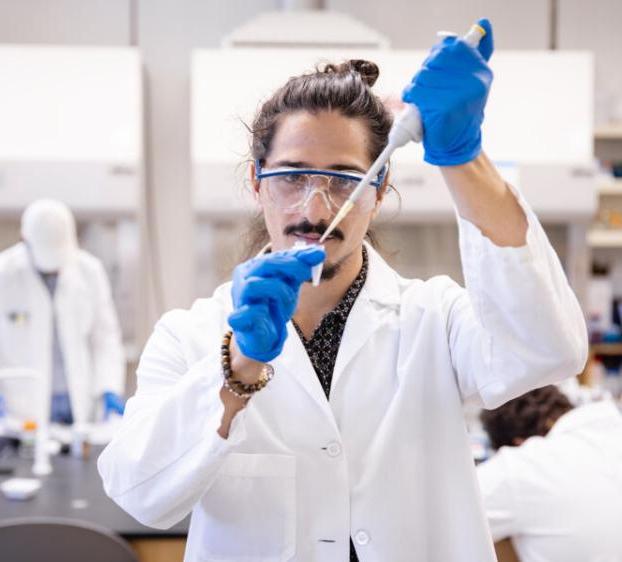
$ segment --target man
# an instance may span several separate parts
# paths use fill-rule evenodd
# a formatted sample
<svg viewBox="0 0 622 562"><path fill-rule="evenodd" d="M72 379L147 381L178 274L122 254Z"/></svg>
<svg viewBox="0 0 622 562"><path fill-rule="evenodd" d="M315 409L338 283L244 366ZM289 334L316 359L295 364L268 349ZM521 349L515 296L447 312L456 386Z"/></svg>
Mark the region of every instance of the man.
<svg viewBox="0 0 622 562"><path fill-rule="evenodd" d="M488 32L478 51L454 37L438 45L403 97L417 105L423 118L426 160L440 166L458 207L467 292L444 276L425 281L402 279L364 239L372 219L376 216L388 185L387 173L381 172L322 248L314 244L386 144L392 116L370 89L380 72L375 64L357 59L292 78L261 106L252 126L251 184L265 224L256 242L269 241L271 251L238 265L230 282L186 311L172 311L159 322L140 360L137 394L129 400L122 427L98 461L107 494L144 524L166 528L193 512L185 560L294 560L298 562L391 561L493 561L495 556L481 506L460 400L471 397L492 408L529 389L581 370L587 350L583 316L543 231L527 205L513 194L481 151L480 126L491 77L486 61L492 52L492 31L487 21L481 22ZM324 264L320 287L309 285L312 266ZM296 242L312 244L305 249L292 249Z"/></svg>
<svg viewBox="0 0 622 562"><path fill-rule="evenodd" d="M622 517L622 416L612 401L606 400L573 408L567 397L554 386L547 386L523 395L494 410L482 412L481 419L494 448L500 450L490 460L478 466L477 471L489 523L496 542L510 537L521 562L553 561L575 562L617 562L622 560L622 536L619 523Z"/></svg>
<svg viewBox="0 0 622 562"><path fill-rule="evenodd" d="M23 241L0 253L0 386L3 370L26 368L34 370L38 375L37 385L41 400L36 400L31 396L22 396L31 386L22 387L15 381L6 385L7 404L11 413L19 417L37 420L41 415L61 424L93 422L98 411L106 416L113 412L122 413L125 363L118 322L112 301L107 277L101 263L93 256L78 248L74 218L67 206L57 201L43 199L33 202L23 213L21 227Z"/></svg>

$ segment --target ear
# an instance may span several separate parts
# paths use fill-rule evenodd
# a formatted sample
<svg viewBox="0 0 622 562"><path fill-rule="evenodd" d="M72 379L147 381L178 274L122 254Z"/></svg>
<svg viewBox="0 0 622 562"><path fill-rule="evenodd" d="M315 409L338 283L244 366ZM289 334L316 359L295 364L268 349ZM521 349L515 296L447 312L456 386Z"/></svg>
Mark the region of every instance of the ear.
<svg viewBox="0 0 622 562"><path fill-rule="evenodd" d="M260 182L255 178L256 172L256 168L255 163L256 162L252 161L249 166L249 182L254 200L259 204L259 186Z"/></svg>
<svg viewBox="0 0 622 562"><path fill-rule="evenodd" d="M382 185L378 189L376 203L372 212L371 216L371 220L374 220L378 214L380 210L381 205L389 187L390 173L388 169L383 181Z"/></svg>

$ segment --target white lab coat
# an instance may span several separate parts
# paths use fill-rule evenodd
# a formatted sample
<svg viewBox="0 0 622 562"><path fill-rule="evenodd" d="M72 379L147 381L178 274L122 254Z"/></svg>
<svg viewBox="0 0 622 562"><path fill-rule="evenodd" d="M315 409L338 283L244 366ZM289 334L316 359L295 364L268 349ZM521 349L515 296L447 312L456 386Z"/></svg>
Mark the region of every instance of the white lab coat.
<svg viewBox="0 0 622 562"><path fill-rule="evenodd" d="M606 400L578 407L559 418L546 437L531 437L519 447L504 447L490 460L479 466L477 470L485 506L494 539L511 538L521 562L622 562L622 534L619 529L622 518L622 417L612 401Z"/></svg>
<svg viewBox="0 0 622 562"><path fill-rule="evenodd" d="M344 562L348 559L349 537L353 538L361 562L487 562L495 559L483 511L460 402L468 396L491 408L536 386L548 384L581 371L587 355L587 340L583 316L555 255L534 215L529 211L528 245L522 248L497 248L469 222L460 219L462 257L468 292L444 276L427 281L403 279L370 248L368 278L349 315L334 370L329 402L291 322L283 352L273 362L275 378L235 416L227 441L216 434L222 418L220 348L231 306L229 283L218 288L212 298L198 300L190 311L178 310L166 314L157 325L141 357L136 395L129 400L120 431L98 459L106 493L135 518L152 527L167 528L192 512L185 562L230 561Z"/></svg>
<svg viewBox="0 0 622 562"><path fill-rule="evenodd" d="M125 362L118 321L111 297L109 283L101 262L87 252L79 250L72 261L60 271L53 302L46 286L33 266L23 242L0 253L0 369L25 368L36 370L40 377L37 387L40 400L34 400L29 396L24 401L24 389L33 387L9 381L4 383L0 379L0 385L9 406L15 405L14 415L37 418L37 414L49 417L51 385L52 351L52 306L56 313L60 344L65 364L65 373L75 423L93 421L96 403L104 391L123 393L125 378ZM35 405L40 403L42 410L36 412Z"/></svg>

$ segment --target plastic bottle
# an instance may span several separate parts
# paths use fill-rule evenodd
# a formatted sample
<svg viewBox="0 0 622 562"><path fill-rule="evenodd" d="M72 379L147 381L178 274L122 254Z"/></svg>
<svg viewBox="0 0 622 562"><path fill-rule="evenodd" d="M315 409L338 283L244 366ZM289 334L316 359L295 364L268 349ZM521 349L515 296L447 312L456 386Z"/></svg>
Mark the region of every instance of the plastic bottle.
<svg viewBox="0 0 622 562"><path fill-rule="evenodd" d="M35 447L37 428L37 423L33 420L28 419L23 422L20 438L19 455L22 458L32 460L35 456Z"/></svg>
<svg viewBox="0 0 622 562"><path fill-rule="evenodd" d="M88 426L79 424L75 424L72 429L72 435L71 452L72 456L85 460L89 458L90 453L89 430Z"/></svg>

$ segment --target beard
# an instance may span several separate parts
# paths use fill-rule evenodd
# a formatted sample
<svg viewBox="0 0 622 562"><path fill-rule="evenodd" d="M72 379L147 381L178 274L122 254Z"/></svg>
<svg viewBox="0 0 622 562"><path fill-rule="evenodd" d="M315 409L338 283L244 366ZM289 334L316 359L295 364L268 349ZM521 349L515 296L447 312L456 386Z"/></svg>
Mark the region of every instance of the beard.
<svg viewBox="0 0 622 562"><path fill-rule="evenodd" d="M324 266L322 271L321 280L326 281L333 279L339 272L342 268L343 264L352 257L355 251L353 250L335 262L333 263L324 262Z"/></svg>
<svg viewBox="0 0 622 562"><path fill-rule="evenodd" d="M325 264L322 270L321 280L326 281L333 279L338 273L341 268L341 262L331 264Z"/></svg>

